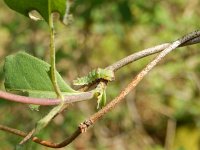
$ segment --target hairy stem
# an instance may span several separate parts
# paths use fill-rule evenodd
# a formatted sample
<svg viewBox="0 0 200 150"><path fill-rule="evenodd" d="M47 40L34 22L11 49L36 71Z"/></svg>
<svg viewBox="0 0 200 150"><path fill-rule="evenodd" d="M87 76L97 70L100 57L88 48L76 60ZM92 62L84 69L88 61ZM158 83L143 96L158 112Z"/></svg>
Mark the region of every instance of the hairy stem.
<svg viewBox="0 0 200 150"><path fill-rule="evenodd" d="M48 3L49 7L49 15L50 13L49 21L50 37L50 57L51 73L51 78L55 92L56 92L58 98L63 99L63 97L57 82L56 73L56 66L55 59L56 61L55 54L55 40L54 31L55 33L54 29L53 18L53 14L51 14L51 2Z"/></svg>

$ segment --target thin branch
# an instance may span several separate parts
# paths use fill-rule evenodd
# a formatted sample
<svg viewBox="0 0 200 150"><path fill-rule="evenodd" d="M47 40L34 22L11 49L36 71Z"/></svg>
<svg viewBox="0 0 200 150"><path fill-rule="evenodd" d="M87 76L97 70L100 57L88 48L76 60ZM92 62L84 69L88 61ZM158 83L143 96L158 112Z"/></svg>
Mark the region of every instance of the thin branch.
<svg viewBox="0 0 200 150"><path fill-rule="evenodd" d="M51 73L51 79L55 93L56 93L57 97L58 98L62 100L63 100L64 97L62 96L62 92L61 92L57 82L56 73L56 64L55 60L56 62L55 54L56 56L55 51L55 37L54 32L55 32L54 30L53 15L51 12L52 8L51 9L51 4L49 1L48 6L49 20L48 24L49 22L50 38L50 59L51 71L50 69Z"/></svg>
<svg viewBox="0 0 200 150"><path fill-rule="evenodd" d="M153 54L157 53L161 51L170 45L170 43L167 43L159 45L146 49L145 49L141 51L137 52L122 59L107 67L106 68L106 69L116 71L121 68L137 60Z"/></svg>
<svg viewBox="0 0 200 150"><path fill-rule="evenodd" d="M67 145L73 141L81 132L82 131L78 128L71 136L59 143L49 142L51 141L42 140L37 137L33 137L32 140L33 141L39 144L47 147L56 148L60 148L65 146L66 145ZM27 135L28 134L24 132L16 129L12 128L2 125L0 125L0 130L1 130L17 135L22 137L26 137Z"/></svg>
<svg viewBox="0 0 200 150"><path fill-rule="evenodd" d="M61 100L59 99L42 98L35 98L23 96L18 95L9 93L8 92L0 91L0 98L10 101L24 103L29 104L33 104L45 106L56 105L60 104ZM64 98L64 102L67 103L71 103L81 101L87 100L93 98L94 94L93 91L89 91L87 92L77 93L77 94L65 96Z"/></svg>
<svg viewBox="0 0 200 150"><path fill-rule="evenodd" d="M121 91L119 95L109 103L103 108L96 113L94 114L90 117L85 122L81 123L75 132L70 137L70 138L67 138L67 140L61 143L65 143L66 145L62 145L63 147L70 143L71 142L81 133L86 132L87 128L88 128L92 125L97 121L102 118L105 114L112 110L118 104L123 101L125 97L131 90L135 88L138 84L145 76L146 74L158 64L158 62L162 60L164 56L165 56L170 52L182 44L182 45L190 40L194 39L200 35L200 31L195 31L174 42L165 49L152 61L131 81L125 89ZM68 141L72 136L73 138L73 140Z"/></svg>
<svg viewBox="0 0 200 150"><path fill-rule="evenodd" d="M109 103L103 108L99 111L93 115L91 116L89 120L93 123L97 121L97 120L103 116L108 112L113 109L116 105L120 103L129 92L137 86L139 82L143 79L146 74L157 65L159 61L161 61L164 56L165 56L170 52L182 44L188 41L189 40L193 39L199 36L200 35L200 31L196 31L194 32L193 32L174 42L165 49L152 61L138 74L124 90L113 100Z"/></svg>
<svg viewBox="0 0 200 150"><path fill-rule="evenodd" d="M118 104L123 101L125 96L133 89L138 85L138 84L151 69L153 69L158 62L166 55L174 49L181 45L182 44L186 43L187 41L195 38L199 36L200 36L200 31L196 31L194 32L193 32L174 42L170 45L164 50L151 62L138 74L124 90L122 90L120 94L103 108L93 115L87 120L83 123L86 124L87 129L89 127L101 118L107 113L113 109ZM85 128L84 130L86 130Z"/></svg>
<svg viewBox="0 0 200 150"><path fill-rule="evenodd" d="M110 69L111 70L116 71L125 66L137 60L145 57L162 51L167 48L167 47L171 45L171 43L167 43L159 45L149 48L143 50L130 55L122 59L107 67L106 68L106 69ZM196 44L200 42L200 37L198 36L199 37L195 37L195 38L188 41L178 46L180 47Z"/></svg>
<svg viewBox="0 0 200 150"><path fill-rule="evenodd" d="M159 45L143 50L138 52L130 55L126 57L107 67L106 68L106 69L110 69L114 71L116 71L124 66L125 66L137 60L142 58L159 52L166 48L170 45L170 43L167 43ZM58 99L38 98L34 98L22 96L17 95L1 91L0 92L0 98L2 98L6 100L17 102L29 104L44 105L42 106L58 105L61 101ZM65 96L64 100L65 102L66 103L71 103L81 101L88 100L92 98L92 93L78 93L80 94ZM191 39L184 43L180 45L180 47L195 44L200 42L200 37L198 36L193 39ZM87 85L82 88L83 90L87 90L91 85Z"/></svg>
<svg viewBox="0 0 200 150"><path fill-rule="evenodd" d="M200 43L200 36L198 36L193 39L189 40L186 42L181 44L180 47L191 45L195 44Z"/></svg>

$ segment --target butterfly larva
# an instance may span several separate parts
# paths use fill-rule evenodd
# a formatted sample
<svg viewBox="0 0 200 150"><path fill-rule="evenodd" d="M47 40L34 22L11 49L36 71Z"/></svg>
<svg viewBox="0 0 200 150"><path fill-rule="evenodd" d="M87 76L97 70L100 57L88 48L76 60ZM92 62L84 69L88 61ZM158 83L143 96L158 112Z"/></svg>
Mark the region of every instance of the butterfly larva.
<svg viewBox="0 0 200 150"><path fill-rule="evenodd" d="M103 69L99 68L95 70L92 70L92 71L87 74L89 75L79 78L78 78L75 80L73 82L74 85L86 85L90 84L95 81L99 79L103 79L109 81L113 81L115 79L114 74L115 73L111 70Z"/></svg>

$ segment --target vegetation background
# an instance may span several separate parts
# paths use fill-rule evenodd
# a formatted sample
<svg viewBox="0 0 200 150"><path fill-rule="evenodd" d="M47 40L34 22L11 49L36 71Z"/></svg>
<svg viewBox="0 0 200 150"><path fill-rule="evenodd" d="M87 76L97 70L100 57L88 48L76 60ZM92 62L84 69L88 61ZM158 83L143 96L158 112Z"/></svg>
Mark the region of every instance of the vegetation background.
<svg viewBox="0 0 200 150"><path fill-rule="evenodd" d="M116 107L113 111L108 114L92 128L87 133L83 134L65 149L74 150L162 150L166 147L166 141L173 143L171 149L176 150L200 150L200 45L197 45L178 49L171 53L154 69L147 76L132 93L130 93L125 102ZM88 1L76 0L72 9L74 19L73 24L67 27L56 21L56 29L57 67L59 72L63 75L64 79L70 83L79 76L83 76L93 69L99 67L105 67L128 55L143 49L163 43L175 40L183 35L200 28L199 27L200 5L200 0L170 0L166 1L154 0L149 1L133 0L112 0L108 1L104 0L92 0ZM29 53L48 62L48 48L49 40L48 29L46 23L41 21L35 22L11 10L0 0L0 89L4 89L3 83L4 81L3 68L4 58L9 55L21 50ZM60 141L72 133L79 123L96 111L96 100L91 100L87 102L75 103L65 112L54 119L52 123L43 131L40 137L44 139L48 139L56 142ZM35 122L41 118L51 108L41 107L39 112L31 111L27 105L0 100L0 123L29 132L33 127ZM152 56L133 63L117 72L116 77L116 81L110 84L107 92L109 101L115 97L124 86L155 56ZM0 131L0 150L12 149L21 139L17 136L4 132ZM32 148L38 150L45 150L50 149L33 143ZM172 126L167 126L170 120ZM176 122L176 129L172 127Z"/></svg>

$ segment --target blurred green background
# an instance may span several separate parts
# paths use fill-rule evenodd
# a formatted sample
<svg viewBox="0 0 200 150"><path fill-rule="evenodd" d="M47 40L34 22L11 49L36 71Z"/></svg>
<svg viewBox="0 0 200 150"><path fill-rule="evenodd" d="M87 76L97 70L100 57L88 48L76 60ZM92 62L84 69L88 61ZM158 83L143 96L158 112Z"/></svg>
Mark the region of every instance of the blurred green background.
<svg viewBox="0 0 200 150"><path fill-rule="evenodd" d="M118 106L101 120L94 125L88 132L83 134L67 147L61 149L78 150L169 150L200 150L200 45L196 45L177 49L171 53L154 69L145 78L134 91L127 96L125 101ZM56 46L57 66L58 70L66 81L71 85L73 79L86 74L93 69L99 67L105 67L126 56L133 53L146 48L175 40L183 35L198 29L199 28L200 4L200 0L167 0L169 1L159 0L146 1L138 0L92 0L88 1L76 0L71 11L74 17L73 24L67 27L56 21ZM9 9L1 0L0 3L0 88L4 90L3 81L4 83L3 66L5 56L9 55L21 50L29 53L46 61L49 61L48 55L49 37L48 28L46 23L41 21L35 22ZM39 136L43 139L47 139L58 142L65 138L73 132L77 125L96 111L96 100L91 100L87 102L75 103L66 111L54 119L51 123ZM34 126L35 122L45 115L51 108L41 107L39 112L31 111L27 105L0 100L0 123L29 132ZM155 56L150 56L127 66L120 70L116 74L116 81L109 84L108 93L108 101L114 98L148 62L152 60ZM5 150L12 149L22 138L2 131L0 131L0 149ZM28 149L43 150L50 149L31 142Z"/></svg>

